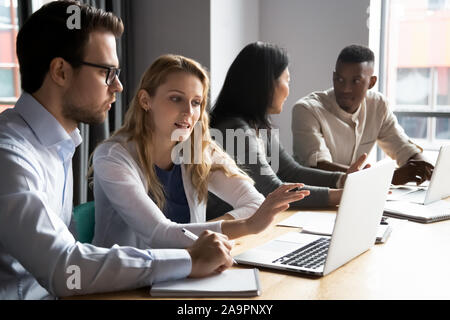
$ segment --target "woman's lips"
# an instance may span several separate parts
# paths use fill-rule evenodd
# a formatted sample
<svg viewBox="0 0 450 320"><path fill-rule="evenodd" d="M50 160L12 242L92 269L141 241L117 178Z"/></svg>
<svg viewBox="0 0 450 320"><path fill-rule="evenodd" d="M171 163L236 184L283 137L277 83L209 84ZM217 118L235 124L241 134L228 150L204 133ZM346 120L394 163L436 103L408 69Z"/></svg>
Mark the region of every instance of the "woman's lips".
<svg viewBox="0 0 450 320"><path fill-rule="evenodd" d="M190 124L186 123L175 123L175 125L177 128L184 129L189 129L191 127Z"/></svg>

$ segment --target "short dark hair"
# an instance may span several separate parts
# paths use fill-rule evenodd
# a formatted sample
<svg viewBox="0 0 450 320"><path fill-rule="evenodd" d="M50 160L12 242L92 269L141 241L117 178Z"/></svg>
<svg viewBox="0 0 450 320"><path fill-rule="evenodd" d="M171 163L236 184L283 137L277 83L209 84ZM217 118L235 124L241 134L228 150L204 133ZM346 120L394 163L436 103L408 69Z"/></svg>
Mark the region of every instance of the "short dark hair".
<svg viewBox="0 0 450 320"><path fill-rule="evenodd" d="M79 61L83 60L86 42L88 41L89 35L92 31L104 30L113 33L116 38L120 37L124 30L122 20L111 13L74 1L62 0L48 3L33 14L25 23L18 34L16 48L20 69L22 89L29 93L33 93L39 89L42 85L49 68L51 62L54 58L61 57L70 63L75 68L80 66ZM67 25L67 21L71 14L67 13L68 7L76 4L80 9L80 28L69 29Z"/></svg>
<svg viewBox="0 0 450 320"><path fill-rule="evenodd" d="M217 122L227 117L240 117L247 121L251 126L258 129L271 127L268 115L268 109L271 105L274 92L275 82L281 75L288 66L289 62L287 51L273 44L261 42L254 42L243 48L233 62L228 71L221 91L215 103L211 113L211 125L214 127Z"/></svg>
<svg viewBox="0 0 450 320"><path fill-rule="evenodd" d="M337 62L351 63L374 62L374 55L373 51L369 48L365 46L359 45L350 45L341 50L341 51L338 57Z"/></svg>

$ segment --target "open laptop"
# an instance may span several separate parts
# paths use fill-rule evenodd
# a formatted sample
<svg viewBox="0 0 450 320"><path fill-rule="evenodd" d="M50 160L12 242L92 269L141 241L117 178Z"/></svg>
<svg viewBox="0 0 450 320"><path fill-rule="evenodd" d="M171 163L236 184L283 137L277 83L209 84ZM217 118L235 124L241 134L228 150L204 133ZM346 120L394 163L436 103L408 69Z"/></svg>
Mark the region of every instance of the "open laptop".
<svg viewBox="0 0 450 320"><path fill-rule="evenodd" d="M309 275L322 276L328 274L369 249L374 245L378 227L383 214L383 210L395 165L394 161L388 161L367 169L348 175L331 237L307 234L296 232L290 232L265 244L247 251L234 258L238 263L309 274Z"/></svg>
<svg viewBox="0 0 450 320"><path fill-rule="evenodd" d="M397 198L396 200L404 201L426 205L450 196L450 145L446 145L441 147L438 157L429 185L427 189L421 189L406 193Z"/></svg>

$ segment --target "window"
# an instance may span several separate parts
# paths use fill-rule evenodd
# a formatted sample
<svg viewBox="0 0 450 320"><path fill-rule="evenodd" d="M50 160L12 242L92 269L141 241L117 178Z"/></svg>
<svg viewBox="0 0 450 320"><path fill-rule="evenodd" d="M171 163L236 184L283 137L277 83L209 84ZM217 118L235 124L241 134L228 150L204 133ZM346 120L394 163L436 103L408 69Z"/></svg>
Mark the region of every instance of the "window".
<svg viewBox="0 0 450 320"><path fill-rule="evenodd" d="M15 50L16 44L16 40L19 28L18 11L25 1L21 2L17 0L0 0L0 86L0 113L14 105L21 93L19 67ZM34 12L44 4L54 0L32 0L32 8Z"/></svg>
<svg viewBox="0 0 450 320"><path fill-rule="evenodd" d="M0 112L11 106L16 100L20 94L20 84L18 63L15 52L15 44L18 28L17 0L0 0L0 46L2 49L0 52Z"/></svg>
<svg viewBox="0 0 450 320"><path fill-rule="evenodd" d="M430 158L434 160L441 145L450 143L450 47L447 42L450 37L450 0L384 0L386 11L382 31L385 40L381 45L384 59L381 63L382 68L380 74L382 78L383 88L380 88L387 96L398 119L405 131L415 142L423 147Z"/></svg>

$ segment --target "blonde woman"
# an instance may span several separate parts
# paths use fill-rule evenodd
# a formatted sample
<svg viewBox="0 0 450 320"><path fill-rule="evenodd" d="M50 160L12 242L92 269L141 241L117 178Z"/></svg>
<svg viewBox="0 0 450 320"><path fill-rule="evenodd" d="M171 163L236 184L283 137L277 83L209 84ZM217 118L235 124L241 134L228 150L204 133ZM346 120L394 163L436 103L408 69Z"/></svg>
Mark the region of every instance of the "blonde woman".
<svg viewBox="0 0 450 320"><path fill-rule="evenodd" d="M93 244L110 248L113 244L134 246L140 248L182 248L192 245L192 240L186 237L181 230L185 228L198 235L207 230L223 233L231 239L247 234L257 233L265 229L272 221L276 214L287 209L290 202L297 201L308 195L309 191L288 192L297 187L302 188L302 184L283 185L265 198L254 188L252 180L244 174L210 137L208 116L206 110L209 82L208 76L199 63L185 57L173 55L165 55L158 58L144 74L138 91L125 117L124 124L113 136L97 148L93 156L96 223ZM208 190L228 203L235 209L226 214L221 221L205 222ZM176 150L182 150L182 157L176 157Z"/></svg>

